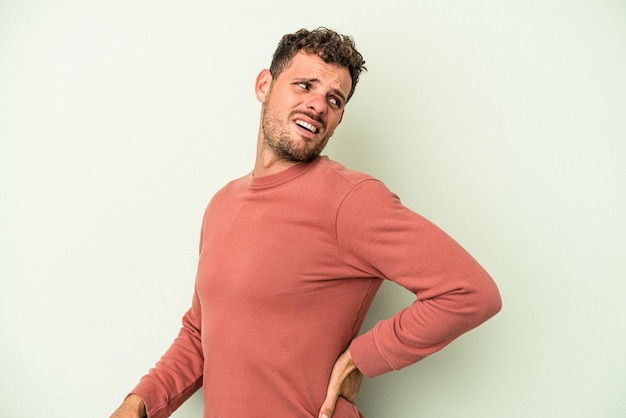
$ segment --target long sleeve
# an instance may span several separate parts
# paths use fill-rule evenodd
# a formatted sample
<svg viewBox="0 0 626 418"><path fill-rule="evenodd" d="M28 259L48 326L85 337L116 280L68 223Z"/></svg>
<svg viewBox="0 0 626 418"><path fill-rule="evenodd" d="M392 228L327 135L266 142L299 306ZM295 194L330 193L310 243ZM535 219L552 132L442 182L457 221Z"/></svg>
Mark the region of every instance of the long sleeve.
<svg viewBox="0 0 626 418"><path fill-rule="evenodd" d="M339 210L337 220L338 240L344 262L375 276L394 281L415 294L416 301L390 318L377 323L373 329L353 340L350 349L355 362L364 374L371 377L412 364L441 349L462 334L479 325L497 313L502 308L499 292L493 280L469 253L439 228L402 205L397 197L377 180L363 181L347 196Z"/></svg>
<svg viewBox="0 0 626 418"><path fill-rule="evenodd" d="M194 292L192 306L183 317L183 325L177 337L170 347L149 373L143 377L131 393L137 394L144 400L149 418L162 418L170 416L179 406L201 387L203 372L203 357L200 332L201 326L200 304L198 299L197 292Z"/></svg>
<svg viewBox="0 0 626 418"><path fill-rule="evenodd" d="M145 400L149 418L167 417L202 384L206 417L293 417L316 416L327 391L328 379L337 356L350 344L355 363L366 375L372 376L409 365L436 351L467 330L487 319L499 309L500 299L494 283L472 257L442 231L404 206L383 184L366 175L349 170L325 157L308 164L301 164L274 175L260 178L245 176L228 184L211 199L204 216L196 285L191 309L186 313L179 336L152 371L142 379L134 392ZM361 336L357 336L371 302L383 279L393 280L416 294L416 302ZM336 418L358 415L354 405L338 403Z"/></svg>

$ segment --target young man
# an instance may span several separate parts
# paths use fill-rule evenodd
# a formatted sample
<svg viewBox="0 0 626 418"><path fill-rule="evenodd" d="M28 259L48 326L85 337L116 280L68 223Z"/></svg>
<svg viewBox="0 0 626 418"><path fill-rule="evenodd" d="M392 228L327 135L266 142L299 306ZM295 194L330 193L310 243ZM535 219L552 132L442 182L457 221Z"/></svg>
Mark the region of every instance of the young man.
<svg viewBox="0 0 626 418"><path fill-rule="evenodd" d="M190 310L185 314L180 334L159 362L139 383L112 417L167 417L202 385L206 418L261 417L361 417L354 403L363 375L372 377L410 365L435 352L500 311L501 302L496 284L471 256L441 230L407 208L379 180L348 169L320 154L339 123L365 64L351 39L324 28L312 31L302 30L282 38L269 69L260 72L255 84L256 96L262 104L255 167L250 174L229 183L212 198L203 220L197 280ZM384 279L399 283L417 296L416 302L359 337L359 330L376 292Z"/></svg>

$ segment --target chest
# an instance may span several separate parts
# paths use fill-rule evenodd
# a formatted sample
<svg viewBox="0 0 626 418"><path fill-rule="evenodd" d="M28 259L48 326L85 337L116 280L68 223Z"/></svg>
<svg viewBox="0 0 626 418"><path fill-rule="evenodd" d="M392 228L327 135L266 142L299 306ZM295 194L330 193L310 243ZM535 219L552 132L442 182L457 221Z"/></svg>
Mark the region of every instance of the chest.
<svg viewBox="0 0 626 418"><path fill-rule="evenodd" d="M210 206L205 217L202 234L202 243L198 273L198 289L206 300L239 300L248 304L260 304L274 303L301 305L303 298L312 297L321 289L328 289L328 281L346 275L336 242L335 208L322 202L296 198L284 199L261 195L251 197L235 198Z"/></svg>

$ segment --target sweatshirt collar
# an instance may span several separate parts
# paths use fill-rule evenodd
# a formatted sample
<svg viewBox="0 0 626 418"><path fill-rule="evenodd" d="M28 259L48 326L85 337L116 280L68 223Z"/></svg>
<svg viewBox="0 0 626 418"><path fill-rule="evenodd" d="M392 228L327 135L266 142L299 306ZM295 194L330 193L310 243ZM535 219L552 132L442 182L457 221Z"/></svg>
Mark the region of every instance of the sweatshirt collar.
<svg viewBox="0 0 626 418"><path fill-rule="evenodd" d="M324 157L318 157L311 161L304 163L299 163L280 172L271 175L259 177L253 177L252 171L248 176L247 186L251 189L266 189L276 187L289 182L299 177L307 172L321 161Z"/></svg>

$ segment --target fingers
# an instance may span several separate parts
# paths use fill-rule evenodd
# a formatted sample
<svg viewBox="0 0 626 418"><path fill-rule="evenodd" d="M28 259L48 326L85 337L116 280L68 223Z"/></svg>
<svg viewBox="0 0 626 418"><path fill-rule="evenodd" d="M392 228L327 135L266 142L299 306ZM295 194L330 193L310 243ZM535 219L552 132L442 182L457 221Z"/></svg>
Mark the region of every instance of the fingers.
<svg viewBox="0 0 626 418"><path fill-rule="evenodd" d="M319 417L320 418L331 418L334 412L336 405L336 404L338 397L336 397L332 396L331 398L327 397L324 402L320 410Z"/></svg>
<svg viewBox="0 0 626 418"><path fill-rule="evenodd" d="M319 414L319 418L328 418L332 417L335 409L337 398L339 397L343 380L341 374L341 366L338 366L336 363L332 370L327 391L326 397L323 403Z"/></svg>
<svg viewBox="0 0 626 418"><path fill-rule="evenodd" d="M357 369L350 373L344 381L340 392L340 396L346 399L351 403L356 403L356 398L358 393L360 389L363 378L363 374Z"/></svg>
<svg viewBox="0 0 626 418"><path fill-rule="evenodd" d="M350 402L354 403L362 381L363 375L357 368L352 359L349 349L347 349L336 361L331 372L326 396L317 418L329 418L333 415L336 405L337 400L340 395Z"/></svg>

